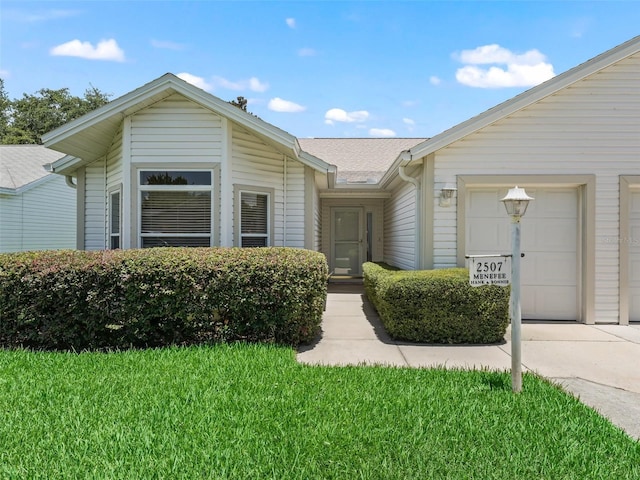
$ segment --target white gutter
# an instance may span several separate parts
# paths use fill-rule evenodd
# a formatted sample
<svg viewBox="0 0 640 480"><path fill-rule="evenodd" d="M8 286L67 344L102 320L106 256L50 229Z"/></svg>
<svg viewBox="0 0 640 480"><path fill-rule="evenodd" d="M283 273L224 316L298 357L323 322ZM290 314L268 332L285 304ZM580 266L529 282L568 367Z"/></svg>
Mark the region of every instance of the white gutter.
<svg viewBox="0 0 640 480"><path fill-rule="evenodd" d="M66 183L70 188L77 189L77 183L76 185L73 181L73 177L70 175L66 175L65 178Z"/></svg>
<svg viewBox="0 0 640 480"><path fill-rule="evenodd" d="M419 191L420 187L420 183L419 180L413 177L409 176L405 173L405 168L411 160L411 155L409 151L404 151L400 153L402 160L398 168L398 173L401 179L414 185L415 189Z"/></svg>

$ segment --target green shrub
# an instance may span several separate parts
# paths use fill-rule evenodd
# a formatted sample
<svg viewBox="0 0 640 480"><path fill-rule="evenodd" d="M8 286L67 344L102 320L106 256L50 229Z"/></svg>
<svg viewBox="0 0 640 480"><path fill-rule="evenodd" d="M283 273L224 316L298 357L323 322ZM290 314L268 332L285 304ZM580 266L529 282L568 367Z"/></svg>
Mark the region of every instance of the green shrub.
<svg viewBox="0 0 640 480"><path fill-rule="evenodd" d="M141 347L240 340L295 345L310 341L318 334L326 295L327 266L325 257L319 253L300 249L280 248L241 249L237 248L158 248L140 250L94 251L56 251L32 252L0 255L0 346L45 349L95 349Z"/></svg>
<svg viewBox="0 0 640 480"><path fill-rule="evenodd" d="M469 282L469 274L466 268L414 271L398 271L389 266L371 263L365 263L363 267L365 291L379 314L384 327L392 338L417 342L449 344L477 344L496 343L503 340L509 320L509 289L497 286L470 287Z"/></svg>

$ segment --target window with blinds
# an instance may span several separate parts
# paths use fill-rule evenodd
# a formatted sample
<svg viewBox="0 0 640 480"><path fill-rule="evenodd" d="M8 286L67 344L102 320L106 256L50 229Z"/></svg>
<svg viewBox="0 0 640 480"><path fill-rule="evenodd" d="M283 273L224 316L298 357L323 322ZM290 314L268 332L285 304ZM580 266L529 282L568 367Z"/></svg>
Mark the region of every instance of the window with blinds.
<svg viewBox="0 0 640 480"><path fill-rule="evenodd" d="M121 218L120 195L120 191L115 191L110 194L110 201L109 212L110 216L109 225L109 249L117 249L121 248L120 243Z"/></svg>
<svg viewBox="0 0 640 480"><path fill-rule="evenodd" d="M241 203L240 208L240 234L242 247L265 247L270 245L269 232L269 194L243 191L240 194Z"/></svg>
<svg viewBox="0 0 640 480"><path fill-rule="evenodd" d="M139 227L142 247L177 246L193 247L211 246L212 232L212 171L140 171L140 217Z"/></svg>

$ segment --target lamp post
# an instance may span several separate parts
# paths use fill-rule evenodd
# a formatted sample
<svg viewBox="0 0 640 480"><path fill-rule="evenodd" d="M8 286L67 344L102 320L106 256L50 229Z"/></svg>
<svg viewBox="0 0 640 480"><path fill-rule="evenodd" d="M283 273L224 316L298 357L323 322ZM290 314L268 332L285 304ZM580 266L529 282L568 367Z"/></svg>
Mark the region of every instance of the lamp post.
<svg viewBox="0 0 640 480"><path fill-rule="evenodd" d="M525 214L529 201L534 199L526 194L525 190L516 186L510 190L505 197L501 200L504 204L507 212L511 217L512 223L512 269L511 292L511 318L512 366L511 370L512 376L512 390L517 393L522 390L521 333L521 313L520 290L520 260L521 256L520 235L520 219Z"/></svg>

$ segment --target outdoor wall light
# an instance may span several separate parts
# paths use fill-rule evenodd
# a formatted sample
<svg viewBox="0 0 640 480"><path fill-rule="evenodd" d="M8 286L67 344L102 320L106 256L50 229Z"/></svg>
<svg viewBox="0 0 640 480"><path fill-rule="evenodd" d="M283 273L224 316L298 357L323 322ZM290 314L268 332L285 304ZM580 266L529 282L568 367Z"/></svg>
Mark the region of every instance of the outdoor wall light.
<svg viewBox="0 0 640 480"><path fill-rule="evenodd" d="M447 183L441 190L439 198L439 206L443 207L447 207L451 206L451 200L454 195L454 193L457 189L455 185Z"/></svg>

